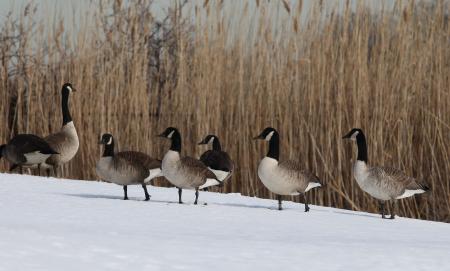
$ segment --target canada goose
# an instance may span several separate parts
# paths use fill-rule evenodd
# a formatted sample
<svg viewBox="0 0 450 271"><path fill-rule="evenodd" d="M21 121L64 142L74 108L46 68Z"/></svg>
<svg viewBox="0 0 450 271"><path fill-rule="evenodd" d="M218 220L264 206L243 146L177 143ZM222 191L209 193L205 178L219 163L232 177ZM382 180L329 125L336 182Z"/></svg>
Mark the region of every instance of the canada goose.
<svg viewBox="0 0 450 271"><path fill-rule="evenodd" d="M197 204L199 194L198 190L208 187L208 184L215 183L221 183L221 181L216 178L215 174L208 169L202 162L194 158L185 156L186 157L180 157L181 145L181 137L179 131L175 128L169 127L161 134L157 136L161 137L171 139L171 146L169 150L165 155L162 161L162 172L168 181L178 188L179 202L181 204L182 189L195 189L195 200L194 204Z"/></svg>
<svg viewBox="0 0 450 271"><path fill-rule="evenodd" d="M367 164L368 159L366 139L362 129L354 128L347 134L342 139L349 139L357 142L358 153L357 160L353 166L353 175L361 189L380 201L380 207L382 218L385 218L385 201L392 200L394 201L394 209L389 219L394 219L397 208L397 203L396 199L399 199L426 192L430 189L424 183L420 182L413 178L406 175L402 172L394 168L386 167L372 167Z"/></svg>
<svg viewBox="0 0 450 271"><path fill-rule="evenodd" d="M221 184L231 177L232 172L234 168L233 163L229 155L225 152L221 150L220 142L217 136L213 135L207 135L202 141L198 143L199 145L206 144L212 144L213 150L208 150L201 155L200 160L202 162L216 175L217 179L221 181ZM211 185L218 185L219 183L213 179L209 185L207 181L208 186Z"/></svg>
<svg viewBox="0 0 450 271"><path fill-rule="evenodd" d="M71 115L69 109L69 97L71 93L76 91L70 83L65 83L62 87L61 93L62 95L62 104L63 126L59 132L49 135L45 139L48 143L59 154L54 154L49 157L44 164L47 169L47 173L49 173L49 168L53 167L54 171L56 171L56 167L69 161L74 157L78 150L79 146L79 141L76 129L72 120Z"/></svg>
<svg viewBox="0 0 450 271"><path fill-rule="evenodd" d="M35 135L31 134L19 134L14 137L6 144L0 146L0 158L3 157L7 160L12 164L10 171L14 170L16 167L20 167L22 173L22 166L37 166L40 174L40 165L45 162L48 157L53 154L57 154L57 152L53 150L45 140Z"/></svg>
<svg viewBox="0 0 450 271"><path fill-rule="evenodd" d="M266 187L272 192L277 195L278 203L278 209L282 211L282 195L296 195L303 194L305 199L305 212L309 211L307 192L313 188L322 186L322 185L318 177L306 170L302 170L300 164L291 160L279 162L279 134L274 128L268 127L263 130L260 135L253 139L261 139L269 142L269 149L267 155L260 161L258 168L258 176Z"/></svg>
<svg viewBox="0 0 450 271"><path fill-rule="evenodd" d="M161 176L161 161L150 157L142 152L128 151L114 153L114 137L110 134L103 134L99 143L105 145L103 154L99 161L97 162L96 169L98 176L105 181L111 182L123 186L124 192L124 200L128 200L127 191L127 185L134 185L141 184L145 193L145 199L147 202L150 198L146 186L146 184L154 178Z"/></svg>

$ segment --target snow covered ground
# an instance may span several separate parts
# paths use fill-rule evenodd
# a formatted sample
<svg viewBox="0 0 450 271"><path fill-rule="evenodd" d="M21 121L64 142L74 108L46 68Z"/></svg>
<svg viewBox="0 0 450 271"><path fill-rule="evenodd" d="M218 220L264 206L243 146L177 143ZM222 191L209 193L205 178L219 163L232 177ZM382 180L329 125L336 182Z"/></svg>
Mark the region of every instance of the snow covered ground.
<svg viewBox="0 0 450 271"><path fill-rule="evenodd" d="M303 212L303 205L286 201L282 212L275 210L277 201L246 197L235 194L200 193L200 201L209 205L193 206L194 191L185 191L183 195L184 205L176 204L177 192L172 188L149 187L149 192L152 196L149 202L143 201L143 190L137 186L129 187L130 201L122 201L122 188L112 184L93 182L61 180L18 175L0 174L0 270L227 270L409 270L450 270L450 224L423 221L401 218L392 221L379 219L379 215L313 206L308 214Z"/></svg>

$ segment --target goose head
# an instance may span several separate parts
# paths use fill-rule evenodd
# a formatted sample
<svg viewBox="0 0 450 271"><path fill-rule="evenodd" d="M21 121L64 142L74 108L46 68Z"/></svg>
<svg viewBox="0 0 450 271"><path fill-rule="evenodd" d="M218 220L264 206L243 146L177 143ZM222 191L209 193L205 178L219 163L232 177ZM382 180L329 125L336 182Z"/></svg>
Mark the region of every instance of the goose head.
<svg viewBox="0 0 450 271"><path fill-rule="evenodd" d="M354 128L344 136L341 138L345 139L349 139L353 141L356 141L359 136L363 136L364 135L362 130L358 128Z"/></svg>
<svg viewBox="0 0 450 271"><path fill-rule="evenodd" d="M98 143L98 144L103 145L109 145L113 144L113 136L110 134L106 133L102 135Z"/></svg>
<svg viewBox="0 0 450 271"><path fill-rule="evenodd" d="M76 90L72 85L71 83L65 83L62 87L62 93L67 95L73 92L76 92Z"/></svg>
<svg viewBox="0 0 450 271"><path fill-rule="evenodd" d="M198 145L202 145L211 144L217 139L217 136L213 135L207 135L203 140L198 143Z"/></svg>
<svg viewBox="0 0 450 271"><path fill-rule="evenodd" d="M277 133L276 129L275 129L271 127L267 127L257 136L252 139L257 140L257 139L261 140L270 141L272 139L273 135Z"/></svg>
<svg viewBox="0 0 450 271"><path fill-rule="evenodd" d="M181 136L179 132L176 128L172 127L168 127L164 132L158 135L158 137L166 138L171 140L171 145L170 150L173 151L180 152L181 150Z"/></svg>
<svg viewBox="0 0 450 271"><path fill-rule="evenodd" d="M179 136L179 132L176 128L172 127L167 127L169 128L166 128L164 132L158 135L158 137L166 138L169 139L173 139L175 134L178 134Z"/></svg>

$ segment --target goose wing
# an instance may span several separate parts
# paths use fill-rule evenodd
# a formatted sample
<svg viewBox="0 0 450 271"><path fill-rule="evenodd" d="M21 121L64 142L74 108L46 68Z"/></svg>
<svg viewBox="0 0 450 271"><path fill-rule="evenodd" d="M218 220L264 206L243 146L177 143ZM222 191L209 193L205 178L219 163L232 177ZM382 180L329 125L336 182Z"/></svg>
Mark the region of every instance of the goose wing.
<svg viewBox="0 0 450 271"><path fill-rule="evenodd" d="M45 141L54 149L60 152L64 147L64 144L69 141L68 137L66 133L59 131L61 132L59 132L52 134L51 134L44 138Z"/></svg>
<svg viewBox="0 0 450 271"><path fill-rule="evenodd" d="M200 160L202 162L208 167L215 170L227 171L228 172L232 171L234 167L233 163L230 157L226 152L220 151L208 150L201 155Z"/></svg>
<svg viewBox="0 0 450 271"><path fill-rule="evenodd" d="M130 183L138 183L143 182L147 178L149 174L149 170L144 166L141 160L144 156L139 155L135 152L117 152L113 157L109 168L111 172L108 172L110 178L116 181L125 181Z"/></svg>
<svg viewBox="0 0 450 271"><path fill-rule="evenodd" d="M57 152L53 150L47 142L43 139L35 135L31 134L20 134L11 139L9 143L9 144L15 146L15 149L19 152L23 154L38 151L44 154L56 154Z"/></svg>
<svg viewBox="0 0 450 271"><path fill-rule="evenodd" d="M144 153L135 151L123 151L125 152L120 152L116 154L116 156L126 160L134 164L139 164L148 170L158 168L162 167L161 166L161 160L155 159L151 157Z"/></svg>
<svg viewBox="0 0 450 271"><path fill-rule="evenodd" d="M191 157L182 157L180 163L181 161L182 166L188 171L192 178L192 180L196 185L194 186L199 186L203 184L206 180L207 179L216 179L216 177L214 173L208 169L204 163L199 160L196 159Z"/></svg>
<svg viewBox="0 0 450 271"><path fill-rule="evenodd" d="M296 182L300 185L302 190L305 190L308 186L309 183L316 183L322 185L322 184L319 178L314 174L307 170L303 169L302 168L299 162L288 160L282 162L278 165L280 169L288 179L292 179L291 180Z"/></svg>
<svg viewBox="0 0 450 271"><path fill-rule="evenodd" d="M412 177L408 176L400 170L390 167L373 167L369 169L369 178L377 179L379 181L380 185L387 188L395 194L392 196L398 196L404 193L405 190L422 190L427 191L429 189L425 183L419 181Z"/></svg>

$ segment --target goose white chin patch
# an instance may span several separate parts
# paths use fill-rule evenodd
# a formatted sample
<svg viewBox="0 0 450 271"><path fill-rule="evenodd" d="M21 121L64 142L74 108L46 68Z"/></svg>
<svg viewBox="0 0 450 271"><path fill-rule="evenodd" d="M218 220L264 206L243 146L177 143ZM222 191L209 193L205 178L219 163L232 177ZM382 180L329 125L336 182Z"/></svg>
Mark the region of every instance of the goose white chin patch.
<svg viewBox="0 0 450 271"><path fill-rule="evenodd" d="M352 134L350 139L354 141L356 141L356 138L359 133L359 131L357 131Z"/></svg>
<svg viewBox="0 0 450 271"><path fill-rule="evenodd" d="M213 138L212 136L208 142L208 144L212 144L214 140L214 136Z"/></svg>
<svg viewBox="0 0 450 271"><path fill-rule="evenodd" d="M175 131L174 130L171 132L170 133L167 137L168 138L172 138L173 134Z"/></svg>
<svg viewBox="0 0 450 271"><path fill-rule="evenodd" d="M70 92L73 92L73 89L69 86L66 87L68 88Z"/></svg>
<svg viewBox="0 0 450 271"><path fill-rule="evenodd" d="M266 141L270 141L270 140L272 137L274 133L274 131L273 131L269 133L265 138Z"/></svg>
<svg viewBox="0 0 450 271"><path fill-rule="evenodd" d="M112 142L112 137L110 137L109 142L108 140L107 145L110 145Z"/></svg>

